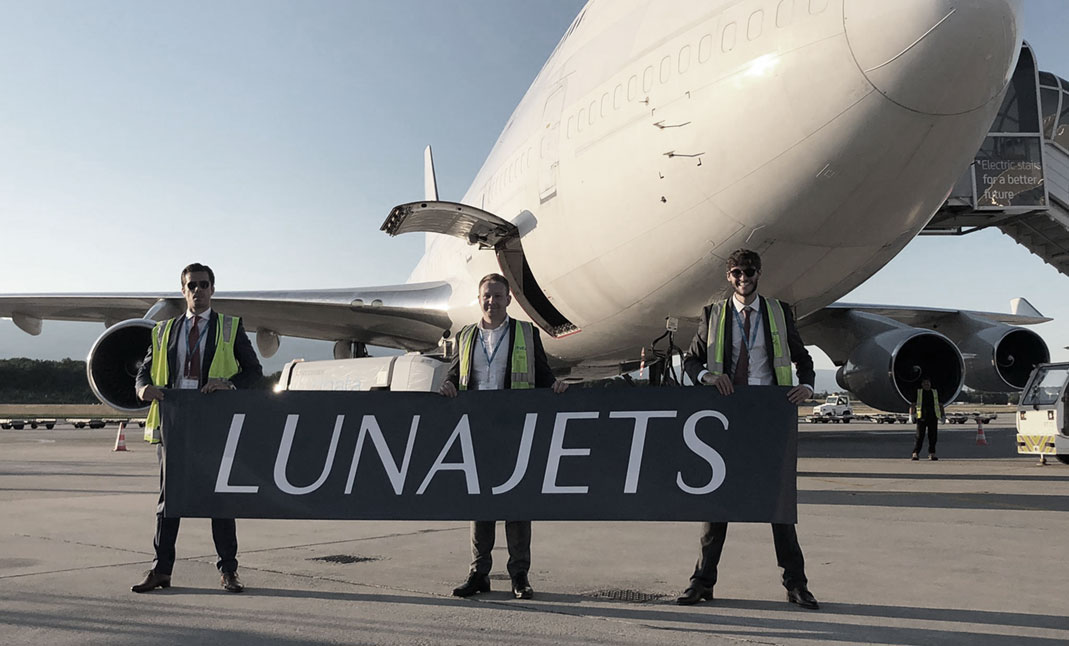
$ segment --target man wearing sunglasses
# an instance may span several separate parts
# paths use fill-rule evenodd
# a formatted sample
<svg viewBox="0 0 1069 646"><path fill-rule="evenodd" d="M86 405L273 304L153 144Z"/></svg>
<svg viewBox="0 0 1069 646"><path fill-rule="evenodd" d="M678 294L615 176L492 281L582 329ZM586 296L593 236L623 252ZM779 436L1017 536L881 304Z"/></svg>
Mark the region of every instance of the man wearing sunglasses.
<svg viewBox="0 0 1069 646"><path fill-rule="evenodd" d="M728 258L726 278L732 293L727 299L710 304L704 308L697 332L685 357L684 368L694 383L715 387L724 396L732 395L735 385L771 385L792 386L791 362L796 365L799 384L787 391L786 396L792 404L798 405L812 395L815 373L812 360L796 328L790 307L779 300L758 296L758 285L761 273L761 258L754 250L738 249ZM787 600L804 608L817 609L819 604L807 587L803 557L794 525L773 523L772 529L778 565L783 569L782 582L787 591ZM713 599L713 588L717 579L717 568L727 533L727 522L705 522L702 527L700 554L688 588L676 601L681 605L690 605Z"/></svg>
<svg viewBox="0 0 1069 646"><path fill-rule="evenodd" d="M138 398L152 403L145 427L145 441L157 444L157 455L161 468L160 493L157 509L154 543L155 561L143 580L130 588L137 593L169 587L175 556L175 548L180 519L164 517L165 494L162 468L164 459L158 402L164 400L167 388L198 389L204 393L254 386L262 377L262 368L242 325L240 318L216 313L211 307L215 276L210 267L194 262L181 272L181 290L187 305L185 314L157 324L151 334L151 345L138 371L136 385ZM244 587L237 575L237 544L235 519L211 519L213 538L218 556L217 566L221 573L221 586L229 592L242 592Z"/></svg>

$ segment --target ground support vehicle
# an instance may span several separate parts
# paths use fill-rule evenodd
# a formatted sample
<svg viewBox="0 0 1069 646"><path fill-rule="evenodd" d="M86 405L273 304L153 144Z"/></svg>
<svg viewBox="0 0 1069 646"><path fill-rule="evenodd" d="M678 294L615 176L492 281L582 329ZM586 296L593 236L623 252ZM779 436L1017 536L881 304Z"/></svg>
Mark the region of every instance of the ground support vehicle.
<svg viewBox="0 0 1069 646"><path fill-rule="evenodd" d="M1016 412L1018 454L1039 455L1042 463L1049 454L1069 465L1069 418L1066 414L1069 407L1069 363L1051 363L1037 365L1022 392Z"/></svg>
<svg viewBox="0 0 1069 646"><path fill-rule="evenodd" d="M946 422L954 424L964 424L968 422L978 422L986 425L997 418L997 413L984 413L977 411L971 412L950 412L946 413Z"/></svg>
<svg viewBox="0 0 1069 646"><path fill-rule="evenodd" d="M69 419L68 421L77 429L82 429L87 427L91 429L100 429L106 426L105 420L96 418L88 419Z"/></svg>
<svg viewBox="0 0 1069 646"><path fill-rule="evenodd" d="M910 416L907 414L895 413L876 413L868 416L868 419L878 424L888 423L889 424L898 423L907 424L910 420Z"/></svg>
<svg viewBox="0 0 1069 646"><path fill-rule="evenodd" d="M806 417L806 422L824 423L835 422L848 423L855 417L852 408L848 395L829 395L824 403L813 407L811 415Z"/></svg>

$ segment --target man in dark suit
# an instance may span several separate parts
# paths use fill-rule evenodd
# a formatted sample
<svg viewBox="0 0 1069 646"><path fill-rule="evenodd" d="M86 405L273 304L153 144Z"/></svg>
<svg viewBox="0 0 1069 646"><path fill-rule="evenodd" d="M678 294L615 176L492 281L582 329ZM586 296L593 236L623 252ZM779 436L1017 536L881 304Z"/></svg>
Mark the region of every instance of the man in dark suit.
<svg viewBox="0 0 1069 646"><path fill-rule="evenodd" d="M521 389L550 387L559 394L567 389L567 383L555 379L547 360L537 329L531 323L517 321L507 316L506 310L511 301L509 281L499 274L490 274L480 279L478 300L483 315L477 324L465 326L457 336L457 351L446 380L440 388L440 394L455 398L461 390ZM496 520L471 522L472 561L467 581L453 590L453 596L466 597L491 590L489 577L496 534ZM514 597L529 600L533 595L528 576L530 564L531 521L505 521L505 527L509 556L507 568L511 578Z"/></svg>
<svg viewBox="0 0 1069 646"><path fill-rule="evenodd" d="M183 315L157 324L152 333L152 344L137 374L136 386L139 399L151 402L145 433L145 440L157 444L157 455L161 468L161 482L154 539L155 561L141 582L131 587L137 593L169 587L175 557L175 546L181 519L164 517L165 499L163 471L164 453L158 403L164 399L166 388L197 389L204 393L254 386L263 377L262 368L239 318L220 314L210 309L215 281L214 272L205 265L194 263L182 270L181 280L188 311ZM242 592L244 588L237 574L237 544L235 519L212 519L211 523L223 588L230 592Z"/></svg>
<svg viewBox="0 0 1069 646"><path fill-rule="evenodd" d="M815 376L812 360L797 330L790 307L772 298L759 297L757 291L761 270L761 258L756 252L741 249L732 253L727 262L727 280L733 293L728 299L712 303L704 308L697 332L685 357L684 368L694 383L715 387L724 396L732 395L735 385L771 385L792 386L791 363L796 365L799 384L787 392L788 400L797 406L812 395ZM778 565L783 569L783 581L788 601L805 608L816 609L820 606L807 587L803 557L794 525L773 523L772 528ZM705 522L702 527L700 555L688 588L676 601L682 605L692 605L704 600L712 600L718 565L727 532L727 522Z"/></svg>

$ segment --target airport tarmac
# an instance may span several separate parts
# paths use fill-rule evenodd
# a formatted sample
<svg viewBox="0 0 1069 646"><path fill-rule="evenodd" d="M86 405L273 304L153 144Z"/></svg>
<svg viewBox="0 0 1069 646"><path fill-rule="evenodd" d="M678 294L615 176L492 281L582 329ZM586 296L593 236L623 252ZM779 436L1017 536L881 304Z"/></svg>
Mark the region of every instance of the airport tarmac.
<svg viewBox="0 0 1069 646"><path fill-rule="evenodd" d="M183 521L172 588L139 595L128 590L150 564L158 475L155 454L134 429L127 437L129 452L112 452L115 430L0 430L0 644L259 644L844 644L1069 644L1066 598L1069 576L1064 546L1069 530L1069 466L1016 456L1013 430L999 425L986 429L987 446L976 446L976 427L940 429L939 461L910 461L911 427L852 425L802 425L799 444L799 534L812 590L823 608L809 612L786 603L767 525L732 524L722 560L715 601L687 608L675 605L696 558L698 527L695 523L539 522L534 527L532 579L536 599L515 601L508 592L503 531L499 528L492 592L465 601L449 596L465 577L469 559L468 524L463 522L238 521L240 572L248 591L236 596L220 589L207 519Z"/></svg>

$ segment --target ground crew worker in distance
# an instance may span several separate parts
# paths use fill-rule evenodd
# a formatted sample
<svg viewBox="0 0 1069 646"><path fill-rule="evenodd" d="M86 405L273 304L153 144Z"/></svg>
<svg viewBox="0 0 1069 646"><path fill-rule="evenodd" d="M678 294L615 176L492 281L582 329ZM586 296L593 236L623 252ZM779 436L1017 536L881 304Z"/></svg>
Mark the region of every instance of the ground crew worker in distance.
<svg viewBox="0 0 1069 646"><path fill-rule="evenodd" d="M795 363L800 384L787 391L787 399L796 406L812 395L815 376L812 360L796 328L789 306L771 298L760 297L757 292L761 269L761 257L754 251L739 249L728 257L726 277L733 294L725 300L714 302L703 309L697 332L685 357L684 368L694 383L714 387L723 395L731 396L735 385L792 385L791 362ZM699 558L687 589L676 601L681 605L690 605L713 599L713 588L717 580L717 568L727 533L727 522L705 522L702 527ZM778 565L783 569L782 582L787 591L787 600L804 608L817 609L819 604L807 587L803 557L794 525L773 523L772 529Z"/></svg>
<svg viewBox="0 0 1069 646"><path fill-rule="evenodd" d="M516 321L507 316L506 310L511 301L509 281L499 274L489 274L481 279L478 288L478 300L482 315L479 323L465 326L457 336L457 351L446 380L439 389L442 395L455 398L460 390L522 389L551 387L555 393L564 392L569 385L555 379L548 363L537 329L529 322ZM466 597L491 590L489 575L496 535L496 520L481 520L471 522L472 561L467 581L453 590L453 596ZM528 575L531 557L531 521L505 521L505 528L509 557L507 567L512 583L513 595L519 599L529 599L534 596Z"/></svg>
<svg viewBox="0 0 1069 646"><path fill-rule="evenodd" d="M921 381L921 388L917 390L916 402L911 408L911 413L916 421L916 435L911 460L919 460L919 453L922 447L927 432L929 452L928 456L931 461L938 460L936 453L937 434L938 422L943 416L943 411L940 403L938 391L932 387L930 378L924 377Z"/></svg>
<svg viewBox="0 0 1069 646"><path fill-rule="evenodd" d="M145 429L145 440L156 444L161 469L160 494L157 507L154 543L155 558L152 569L146 572L143 580L130 589L139 593L170 586L180 519L164 517L165 499L163 472L164 454L158 403L165 398L165 388L198 389L204 393L255 386L263 376L261 365L238 317L220 314L210 309L215 282L214 272L206 265L192 263L181 271L181 284L187 307L186 314L157 324L152 332L152 343L137 375L136 386L139 399L152 402ZM235 519L212 519L211 524L222 588L230 592L242 592L244 588L237 574L237 544Z"/></svg>

